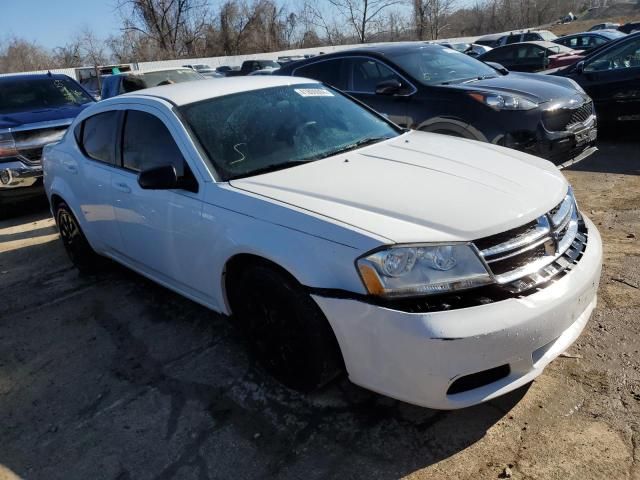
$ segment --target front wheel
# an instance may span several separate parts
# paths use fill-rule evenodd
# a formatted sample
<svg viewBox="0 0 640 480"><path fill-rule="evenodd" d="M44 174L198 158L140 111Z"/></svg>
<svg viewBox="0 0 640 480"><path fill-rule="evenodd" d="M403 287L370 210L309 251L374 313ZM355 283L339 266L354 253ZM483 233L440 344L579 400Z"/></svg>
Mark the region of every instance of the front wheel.
<svg viewBox="0 0 640 480"><path fill-rule="evenodd" d="M103 259L91 247L81 229L77 220L66 203L62 202L57 205L55 212L55 218L60 234L61 240L70 259L76 268L82 273L86 274L95 273L103 263Z"/></svg>
<svg viewBox="0 0 640 480"><path fill-rule="evenodd" d="M270 374L287 387L304 392L312 391L324 385L337 376L343 369L342 359L336 339L328 322L315 302L301 286L291 278L268 265L257 264L248 266L230 278L229 299L234 316L260 363Z"/></svg>

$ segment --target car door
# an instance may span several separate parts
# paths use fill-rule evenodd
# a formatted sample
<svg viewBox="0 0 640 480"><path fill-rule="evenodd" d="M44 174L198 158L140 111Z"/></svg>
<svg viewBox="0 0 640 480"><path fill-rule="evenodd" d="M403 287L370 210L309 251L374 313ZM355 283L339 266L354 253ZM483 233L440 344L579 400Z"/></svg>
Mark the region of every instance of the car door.
<svg viewBox="0 0 640 480"><path fill-rule="evenodd" d="M518 46L510 46L508 47L503 47L490 51L483 56L482 60L485 61L497 62L506 68L510 70L517 70L517 65L515 59L515 54L517 50Z"/></svg>
<svg viewBox="0 0 640 480"><path fill-rule="evenodd" d="M96 114L86 119L76 127L74 133L82 158L77 162L71 159L65 160L64 168L70 172L71 183L87 226L85 232L93 246L99 251L110 252L121 249L121 238L116 222L111 185L112 176L116 169L116 147L119 124L122 112L117 109Z"/></svg>
<svg viewBox="0 0 640 480"><path fill-rule="evenodd" d="M385 116L398 125L405 127L409 125L408 110L408 105L411 96L416 90L414 86L387 65L376 59L362 56L364 57L353 57L346 59L349 82L347 92L351 95ZM377 87L385 82L392 82L396 81L401 88L395 92L383 93L377 93Z"/></svg>
<svg viewBox="0 0 640 480"><path fill-rule="evenodd" d="M583 67L582 72L575 72L572 76L586 91L594 100L598 116L604 120L620 120L625 121L640 120L640 36L616 45L586 60Z"/></svg>
<svg viewBox="0 0 640 480"><path fill-rule="evenodd" d="M201 192L184 189L158 190L142 189L137 180L139 172L152 168L169 165L173 165L179 178L198 182L194 175L197 170L185 160L185 156L172 134L167 120L160 111L152 107L139 107L127 110L123 122L121 149L121 168L111 176L115 210L123 245L120 256L139 270L192 295L204 297L204 285L208 285L201 255L203 238L201 216L202 209Z"/></svg>
<svg viewBox="0 0 640 480"><path fill-rule="evenodd" d="M515 58L518 71L527 72L535 72L544 69L547 58L545 49L535 44L522 44L517 47Z"/></svg>

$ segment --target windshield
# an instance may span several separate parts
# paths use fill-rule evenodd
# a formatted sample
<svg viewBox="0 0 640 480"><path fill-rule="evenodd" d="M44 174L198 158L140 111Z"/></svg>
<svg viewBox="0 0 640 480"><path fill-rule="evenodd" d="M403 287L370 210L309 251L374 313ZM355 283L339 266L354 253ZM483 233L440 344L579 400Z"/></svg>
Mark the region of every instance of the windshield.
<svg viewBox="0 0 640 480"><path fill-rule="evenodd" d="M477 78L487 78L499 76L494 69L479 61L455 50L447 48L422 47L405 51L401 53L390 53L389 58L418 81L425 85L439 85L457 83Z"/></svg>
<svg viewBox="0 0 640 480"><path fill-rule="evenodd" d="M200 74L191 69L181 69L177 70L170 70L128 75L123 79L122 85L125 92L131 92L141 89L190 81L204 79Z"/></svg>
<svg viewBox="0 0 640 480"><path fill-rule="evenodd" d="M82 105L93 101L78 84L67 78L50 78L28 79L22 78L14 82L4 80L0 85L0 114L43 110L71 106Z"/></svg>
<svg viewBox="0 0 640 480"><path fill-rule="evenodd" d="M255 90L210 99L180 107L186 121L207 154L209 159L223 180L245 177L321 159L354 148L397 136L400 132L394 126L346 97L320 84L312 83Z"/></svg>
<svg viewBox="0 0 640 480"><path fill-rule="evenodd" d="M539 31L537 32L543 40L548 41L552 41L558 38L554 33L547 31Z"/></svg>

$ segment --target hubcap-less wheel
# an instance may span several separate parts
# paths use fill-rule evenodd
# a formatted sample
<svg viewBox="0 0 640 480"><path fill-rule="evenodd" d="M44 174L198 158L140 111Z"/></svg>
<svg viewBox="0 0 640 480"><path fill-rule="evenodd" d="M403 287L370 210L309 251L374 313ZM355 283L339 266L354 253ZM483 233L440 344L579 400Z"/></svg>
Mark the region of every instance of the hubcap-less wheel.
<svg viewBox="0 0 640 480"><path fill-rule="evenodd" d="M248 341L260 363L269 373L286 386L301 391L311 391L325 384L342 371L342 360L337 342L328 322L317 305L295 280L267 265L250 265L244 270L231 276L230 283L229 298L236 321L245 334Z"/></svg>
<svg viewBox="0 0 640 480"><path fill-rule="evenodd" d="M77 221L65 203L61 203L57 208L56 215L56 220L59 230L61 239L68 255L74 265L83 273L93 273L100 262L100 258L93 250L86 239Z"/></svg>

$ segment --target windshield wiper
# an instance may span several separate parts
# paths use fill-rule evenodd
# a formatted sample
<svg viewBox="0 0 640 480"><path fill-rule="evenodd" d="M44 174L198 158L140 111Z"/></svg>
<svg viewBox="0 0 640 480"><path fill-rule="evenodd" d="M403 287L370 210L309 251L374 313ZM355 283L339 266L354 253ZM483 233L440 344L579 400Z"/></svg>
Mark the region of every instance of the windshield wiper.
<svg viewBox="0 0 640 480"><path fill-rule="evenodd" d="M349 144L322 154L319 158L325 158L336 155L348 152L353 150L359 148L392 138L387 136L379 136L377 137L367 137L351 144Z"/></svg>
<svg viewBox="0 0 640 480"><path fill-rule="evenodd" d="M241 174L229 177L228 180L233 180L253 176L259 175L288 168L304 164L309 163L309 161L289 161L280 163L268 165L264 167L248 172Z"/></svg>

